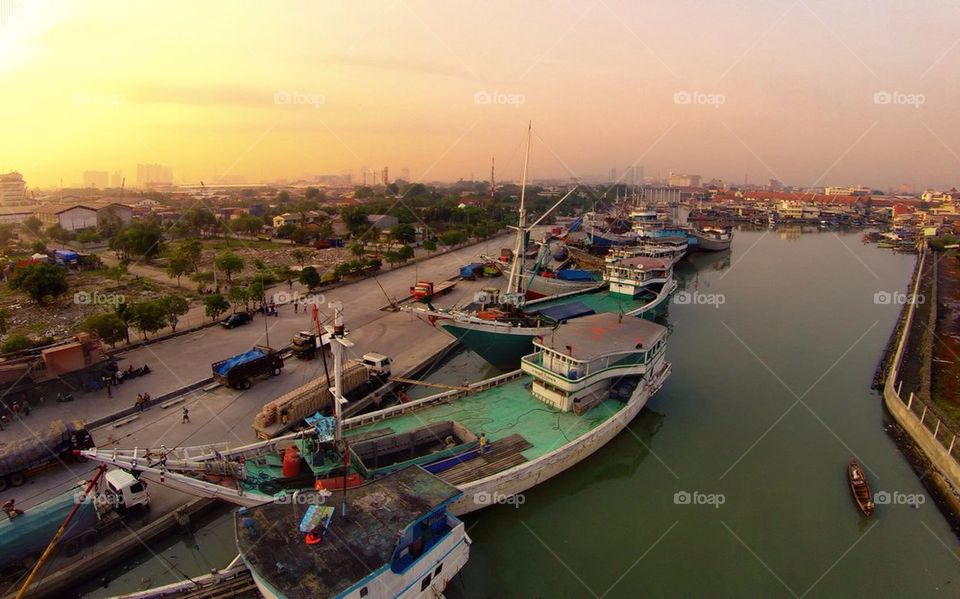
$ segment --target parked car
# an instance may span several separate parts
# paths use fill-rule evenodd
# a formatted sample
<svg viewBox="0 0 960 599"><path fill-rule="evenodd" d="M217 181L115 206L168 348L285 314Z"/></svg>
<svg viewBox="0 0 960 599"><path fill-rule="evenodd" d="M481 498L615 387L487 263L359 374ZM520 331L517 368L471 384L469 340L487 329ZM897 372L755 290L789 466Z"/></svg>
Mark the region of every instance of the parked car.
<svg viewBox="0 0 960 599"><path fill-rule="evenodd" d="M228 329L247 324L252 321L252 316L246 312L240 312L232 314L219 323L225 328Z"/></svg>

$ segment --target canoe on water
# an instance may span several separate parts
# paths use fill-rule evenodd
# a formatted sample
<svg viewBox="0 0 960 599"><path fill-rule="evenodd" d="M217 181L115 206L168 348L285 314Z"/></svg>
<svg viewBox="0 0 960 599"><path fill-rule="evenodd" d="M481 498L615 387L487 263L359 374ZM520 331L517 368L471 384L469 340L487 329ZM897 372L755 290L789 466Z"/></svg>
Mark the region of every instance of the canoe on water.
<svg viewBox="0 0 960 599"><path fill-rule="evenodd" d="M855 458L851 458L848 464L848 477L851 490L855 501L859 509L865 516L869 517L874 513L875 506L869 486L863 469Z"/></svg>

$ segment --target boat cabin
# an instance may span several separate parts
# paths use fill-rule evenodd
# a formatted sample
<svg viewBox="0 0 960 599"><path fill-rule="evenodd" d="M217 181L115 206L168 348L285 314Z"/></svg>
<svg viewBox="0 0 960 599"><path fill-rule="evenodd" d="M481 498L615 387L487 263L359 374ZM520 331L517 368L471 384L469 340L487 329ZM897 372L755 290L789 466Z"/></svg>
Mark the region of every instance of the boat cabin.
<svg viewBox="0 0 960 599"><path fill-rule="evenodd" d="M523 357L521 364L522 371L533 376L531 393L534 397L564 412L582 413L609 396L619 382L634 384L627 394L627 399L647 373L655 371L655 366L663 361L666 343L667 328L646 320L606 313L582 317L562 325L551 335L535 342L536 353ZM617 388L617 395L622 397L622 390Z"/></svg>
<svg viewBox="0 0 960 599"><path fill-rule="evenodd" d="M607 264L604 273L604 278L609 284L610 293L619 293L633 297L641 293L646 288L652 285L661 285L667 283L673 277L673 263L670 259L635 256L615 263Z"/></svg>

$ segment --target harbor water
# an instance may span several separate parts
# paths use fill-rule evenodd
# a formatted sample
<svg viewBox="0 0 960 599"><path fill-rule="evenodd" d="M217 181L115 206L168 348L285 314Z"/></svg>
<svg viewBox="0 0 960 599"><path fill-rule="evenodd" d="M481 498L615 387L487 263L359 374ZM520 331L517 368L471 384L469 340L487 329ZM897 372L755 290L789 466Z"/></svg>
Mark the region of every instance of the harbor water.
<svg viewBox="0 0 960 599"><path fill-rule="evenodd" d="M860 243L860 232L812 231L737 231L731 252L691 255L677 267L681 285L665 316L672 330L667 353L674 374L627 430L581 464L516 498L491 497L492 506L464 518L473 544L469 564L448 589L449 598L523 597L744 596L775 597L955 597L960 595L960 552L956 538L889 435L881 398L868 387L901 308L895 301L907 287L915 258ZM229 527L216 522L174 551L203 554L204 559L181 560L177 568L187 575L204 573L216 557L225 565L235 547ZM855 509L846 477L846 463L856 455L866 468L874 492L889 497L868 521ZM435 380L453 385L488 375L471 355L457 354L457 372ZM113 592L135 588L140 577L135 567L110 585ZM175 574L159 565L146 574L154 585L173 581Z"/></svg>

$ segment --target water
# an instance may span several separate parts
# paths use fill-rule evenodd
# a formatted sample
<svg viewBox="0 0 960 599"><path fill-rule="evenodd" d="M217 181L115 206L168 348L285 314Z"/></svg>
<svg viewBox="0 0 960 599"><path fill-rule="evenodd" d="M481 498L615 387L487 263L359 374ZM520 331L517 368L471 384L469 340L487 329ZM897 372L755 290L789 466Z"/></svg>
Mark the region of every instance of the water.
<svg viewBox="0 0 960 599"><path fill-rule="evenodd" d="M856 454L866 466L874 491L924 494L924 489L886 432L881 399L869 389L875 367L897 317L899 307L873 303L876 291L905 291L915 258L860 244L860 233L738 231L731 253L694 255L677 269L688 303L671 303L666 317L673 330L667 352L674 374L627 430L583 463L526 493L522 506L494 506L465 518L473 543L470 563L447 592L450 598L512 597L669 596L952 597L960 595L960 555L956 538L930 500L917 509L904 505L880 505L870 521L859 517L844 475L848 457ZM234 547L228 519L225 527L196 540L206 560L180 560L177 567L191 575L205 572L218 559L225 566ZM458 384L483 370L471 354L458 354L443 383ZM161 566L145 562L155 585L165 582ZM714 505L676 503L680 493ZM183 557L198 552L187 544L174 551ZM137 567L124 575L131 583L139 580Z"/></svg>

